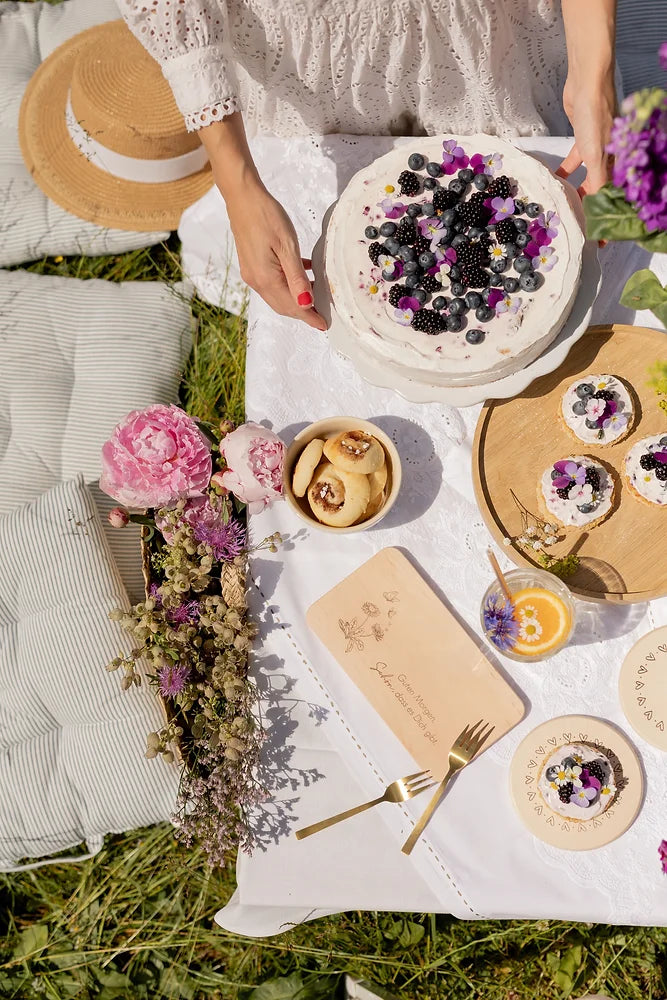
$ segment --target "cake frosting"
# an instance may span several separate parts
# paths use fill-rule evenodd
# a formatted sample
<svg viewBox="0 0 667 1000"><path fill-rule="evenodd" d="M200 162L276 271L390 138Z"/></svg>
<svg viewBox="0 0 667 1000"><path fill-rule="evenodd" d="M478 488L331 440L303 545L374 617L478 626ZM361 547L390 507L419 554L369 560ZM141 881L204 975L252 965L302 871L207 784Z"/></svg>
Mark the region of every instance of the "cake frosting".
<svg viewBox="0 0 667 1000"><path fill-rule="evenodd" d="M562 399L561 411L564 422L575 437L587 444L606 445L616 442L628 434L632 428L634 417L634 407L631 392L618 376L606 374L587 374L580 377L568 387Z"/></svg>
<svg viewBox="0 0 667 1000"><path fill-rule="evenodd" d="M538 789L547 806L554 812L565 818L577 822L590 821L607 809L615 799L617 792L612 764L601 751L586 744L569 744L558 747L545 761L538 779Z"/></svg>
<svg viewBox="0 0 667 1000"><path fill-rule="evenodd" d="M556 462L544 471L540 484L541 496L549 514L555 517L562 525L580 528L589 527L605 518L611 512L614 490L614 483L606 468L597 461L587 456L570 456Z"/></svg>
<svg viewBox="0 0 667 1000"><path fill-rule="evenodd" d="M632 492L639 495L644 501L657 506L667 506L667 435L661 434L647 437L638 442L630 449L625 458L624 467L625 476Z"/></svg>
<svg viewBox="0 0 667 1000"><path fill-rule="evenodd" d="M559 333L577 294L584 236L563 184L542 163L496 137L473 136L460 140L447 136L421 139L389 152L353 177L333 211L326 234L326 274L337 316L358 339L364 353L408 378L443 386L484 384L520 370L540 355Z"/></svg>

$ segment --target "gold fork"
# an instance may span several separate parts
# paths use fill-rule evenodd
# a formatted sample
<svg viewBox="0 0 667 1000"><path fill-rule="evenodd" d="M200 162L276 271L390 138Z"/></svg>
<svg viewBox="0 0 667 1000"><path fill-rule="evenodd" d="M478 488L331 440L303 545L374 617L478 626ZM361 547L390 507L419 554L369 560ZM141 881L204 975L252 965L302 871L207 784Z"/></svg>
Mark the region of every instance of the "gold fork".
<svg viewBox="0 0 667 1000"><path fill-rule="evenodd" d="M409 855L430 819L441 799L451 778L470 762L494 730L494 726L489 727L482 719L473 726L467 726L456 740L449 752L449 770L440 783L435 794L401 849L404 854Z"/></svg>
<svg viewBox="0 0 667 1000"><path fill-rule="evenodd" d="M388 785L383 795L375 799L323 820L297 831L295 837L300 840L375 806L383 801L396 803L408 800L435 785L431 773L427 770L418 772L399 779Z"/></svg>

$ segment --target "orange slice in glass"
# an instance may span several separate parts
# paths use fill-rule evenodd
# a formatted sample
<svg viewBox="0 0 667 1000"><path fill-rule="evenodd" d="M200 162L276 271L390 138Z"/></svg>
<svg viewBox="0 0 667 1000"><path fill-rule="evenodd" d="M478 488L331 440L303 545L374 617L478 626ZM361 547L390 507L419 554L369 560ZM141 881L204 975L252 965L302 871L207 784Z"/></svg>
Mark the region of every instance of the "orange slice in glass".
<svg viewBox="0 0 667 1000"><path fill-rule="evenodd" d="M571 627L571 618L570 611L560 597L547 589L533 587L521 589L512 595L515 608L514 616L519 628L519 634L511 652L529 656L541 655L549 652L561 643L568 634Z"/></svg>

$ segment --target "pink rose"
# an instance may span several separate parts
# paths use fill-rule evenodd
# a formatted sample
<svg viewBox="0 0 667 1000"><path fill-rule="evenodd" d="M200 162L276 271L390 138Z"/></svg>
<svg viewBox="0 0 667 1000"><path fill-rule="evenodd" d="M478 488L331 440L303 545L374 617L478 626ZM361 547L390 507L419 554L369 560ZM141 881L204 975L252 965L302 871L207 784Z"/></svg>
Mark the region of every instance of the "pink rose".
<svg viewBox="0 0 667 1000"><path fill-rule="evenodd" d="M102 448L102 475L100 479L100 488L116 500L130 507L149 508L172 504L182 498L201 496L209 484L212 468L210 445L191 417L178 407L157 404L140 411L130 412L115 428L111 438Z"/></svg>
<svg viewBox="0 0 667 1000"><path fill-rule="evenodd" d="M129 513L123 508L119 507L115 507L108 512L108 521L111 526L115 528L122 528L128 525L130 521Z"/></svg>
<svg viewBox="0 0 667 1000"><path fill-rule="evenodd" d="M283 490L282 478L285 447L280 438L270 430L256 423L248 422L227 435L221 442L220 450L226 461L227 468L214 476L214 484L223 486L248 506L249 514L259 513L276 499L282 498Z"/></svg>

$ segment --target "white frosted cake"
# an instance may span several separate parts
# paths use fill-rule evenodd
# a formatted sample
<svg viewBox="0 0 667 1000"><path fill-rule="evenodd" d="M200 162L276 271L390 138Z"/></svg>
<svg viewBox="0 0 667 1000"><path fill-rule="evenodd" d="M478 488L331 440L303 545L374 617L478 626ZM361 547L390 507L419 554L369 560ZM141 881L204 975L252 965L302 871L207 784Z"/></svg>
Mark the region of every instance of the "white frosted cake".
<svg viewBox="0 0 667 1000"><path fill-rule="evenodd" d="M555 339L571 309L578 290L584 236L563 184L540 162L498 138L480 135L467 137L420 138L381 157L353 177L333 210L326 236L326 272L336 315L358 341L363 353L407 378L442 386L485 384L526 367Z"/></svg>
<svg viewBox="0 0 667 1000"><path fill-rule="evenodd" d="M616 797L617 789L615 784L613 768L607 756L597 749L585 744L574 744L560 746L546 760L538 779L538 788L547 806L562 817L581 822L593 819L607 809Z"/></svg>

